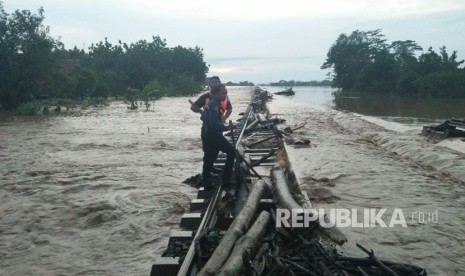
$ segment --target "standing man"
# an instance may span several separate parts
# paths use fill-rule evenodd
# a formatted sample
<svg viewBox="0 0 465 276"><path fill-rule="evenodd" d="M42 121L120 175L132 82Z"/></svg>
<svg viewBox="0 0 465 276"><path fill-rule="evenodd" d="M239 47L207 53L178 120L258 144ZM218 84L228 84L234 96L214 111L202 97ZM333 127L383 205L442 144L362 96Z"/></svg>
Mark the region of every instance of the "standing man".
<svg viewBox="0 0 465 276"><path fill-rule="evenodd" d="M210 174L212 171L214 162L218 156L219 150L227 154L226 163L221 178L223 184L227 186L231 177L232 173L235 156L235 149L226 139L223 135L222 132L234 129L235 125L233 124L226 126L222 123L221 118L222 114L220 102L227 97L227 88L222 84L220 84L211 91L211 95L207 105L202 112L201 119L203 123L201 132L202 146L204 153L202 174L202 178L206 189L213 187L210 178Z"/></svg>
<svg viewBox="0 0 465 276"><path fill-rule="evenodd" d="M191 110L194 112L198 113L202 113L205 107L208 105L209 99L211 96L211 91L212 91L221 84L220 78L217 76L212 76L209 81L209 83L210 91L203 94L191 105ZM232 112L232 106L226 94L226 97L220 102L220 106L222 111L222 114L221 119L223 123L228 119Z"/></svg>

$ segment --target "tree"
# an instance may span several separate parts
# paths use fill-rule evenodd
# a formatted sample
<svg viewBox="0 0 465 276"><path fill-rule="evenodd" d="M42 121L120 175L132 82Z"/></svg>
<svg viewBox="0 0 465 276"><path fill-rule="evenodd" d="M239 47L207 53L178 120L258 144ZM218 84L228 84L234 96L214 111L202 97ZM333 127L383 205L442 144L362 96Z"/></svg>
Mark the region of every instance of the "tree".
<svg viewBox="0 0 465 276"><path fill-rule="evenodd" d="M179 75L186 74L190 76L196 81L203 81L205 78L205 73L208 72L208 68L203 60L203 53L202 49L198 47L192 48L186 48L179 46L170 49L170 67L172 71Z"/></svg>
<svg viewBox="0 0 465 276"><path fill-rule="evenodd" d="M75 48L66 51L61 42L49 36L49 27L43 26L44 14L44 9L40 8L36 15L27 10L17 11L10 15L4 11L2 2L0 0L0 106L12 109L22 103L52 98L68 98L85 100L90 97L124 96L132 89L143 90L149 84L156 83L161 86L164 95L185 95L194 93L199 91L208 71L208 67L204 61L203 51L200 47L190 48L179 46L168 48L165 40L157 36L152 36L152 41L140 40L135 43L126 44L119 40L117 44L113 44L106 38L100 42L91 45L87 51ZM142 98L148 98L150 94L146 93Z"/></svg>
<svg viewBox="0 0 465 276"><path fill-rule="evenodd" d="M341 34L330 48L327 55L327 59L321 67L323 69L332 69L333 85L342 89L342 91L353 90L368 92L378 92L402 94L433 96L465 96L465 70L459 67L465 62L457 59L457 54L454 50L450 56L447 52L445 46L441 47L438 55L430 46L427 52L421 54L417 59L416 52L423 49L413 40L395 41L387 45L383 35L377 30L364 32L356 30L349 35Z"/></svg>
<svg viewBox="0 0 465 276"><path fill-rule="evenodd" d="M350 89L354 88L355 83L357 76L364 66L373 62L378 55L386 52L387 45L379 29L377 30L369 31L365 32L357 30L353 32L348 36L345 34L341 34L333 45L329 49L326 60L320 69L333 69L333 81L335 86L346 89Z"/></svg>
<svg viewBox="0 0 465 276"><path fill-rule="evenodd" d="M372 62L367 63L360 71L357 75L353 88L359 91L375 92L384 93L389 93L394 91L396 87L397 80L400 74L399 66L398 66L393 55L387 52L382 53L380 52L375 58Z"/></svg>
<svg viewBox="0 0 465 276"><path fill-rule="evenodd" d="M0 1L0 29L2 30L0 38L0 101L5 107L9 108L14 107L25 101L40 98L48 97L52 94L48 89L53 80L51 76L59 70L59 62L55 54L58 50L63 48L62 43L54 39L49 36L49 28L43 25L44 15L44 9L41 7L36 15L27 10L17 11L10 15L3 10L3 5Z"/></svg>
<svg viewBox="0 0 465 276"><path fill-rule="evenodd" d="M414 41L410 40L404 41L396 41L392 42L389 48L393 51L394 57L403 69L414 67L417 62L415 54L418 51L420 51L424 49Z"/></svg>
<svg viewBox="0 0 465 276"><path fill-rule="evenodd" d="M166 69L167 50L166 45L166 41L158 37L152 37L152 42L148 42L145 40L141 40L135 43L131 43L129 46L123 43L126 53L123 63L124 68L129 80L128 86L141 89L155 77L161 75Z"/></svg>

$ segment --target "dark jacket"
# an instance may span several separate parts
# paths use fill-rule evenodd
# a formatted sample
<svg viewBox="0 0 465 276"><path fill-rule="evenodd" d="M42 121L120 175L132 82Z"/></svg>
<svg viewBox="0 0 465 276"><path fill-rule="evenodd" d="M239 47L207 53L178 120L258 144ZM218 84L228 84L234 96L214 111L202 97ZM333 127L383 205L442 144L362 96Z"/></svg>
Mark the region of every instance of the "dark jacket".
<svg viewBox="0 0 465 276"><path fill-rule="evenodd" d="M221 121L222 112L219 99L214 96L210 97L207 107L206 105L200 119L204 122L202 127L207 133L214 134L220 134L224 131L228 131L226 127Z"/></svg>

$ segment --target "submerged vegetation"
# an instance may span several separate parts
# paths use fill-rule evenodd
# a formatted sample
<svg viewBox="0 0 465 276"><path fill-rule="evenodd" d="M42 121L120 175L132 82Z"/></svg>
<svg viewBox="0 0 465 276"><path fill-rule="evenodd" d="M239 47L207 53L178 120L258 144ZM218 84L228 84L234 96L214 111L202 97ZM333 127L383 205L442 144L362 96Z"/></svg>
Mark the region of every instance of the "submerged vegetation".
<svg viewBox="0 0 465 276"><path fill-rule="evenodd" d="M10 14L6 13L0 0L0 108L16 109L23 114L33 114L48 108L49 103L52 106L61 106L62 102L67 102L66 106L70 105L85 107L92 105L95 100L110 97L124 97L133 109L139 107L141 102L146 108L150 107L150 101L165 96L189 95L200 91L205 80L208 67L203 59L203 51L200 47L186 48L181 46L167 47L166 41L157 36L153 36L151 41L143 40L130 44L120 41L115 45L106 40L91 45L87 51L76 48L66 50L63 43L49 35L49 27L43 25L44 9L39 9L37 15L27 10L18 10Z"/></svg>
<svg viewBox="0 0 465 276"><path fill-rule="evenodd" d="M107 106L108 102L107 98L101 97L92 97L81 101L77 100L58 98L53 98L41 100L35 100L22 103L17 106L15 110L17 114L24 115L46 114L51 113L61 112L64 110L68 111L77 107L79 107L82 109L86 109L91 106L95 107L100 106Z"/></svg>
<svg viewBox="0 0 465 276"><path fill-rule="evenodd" d="M445 46L441 47L438 54L431 46L426 52L417 53L424 49L413 40L397 41L388 44L380 29L368 31L353 31L350 35L340 34L336 41L329 49L326 60L320 68L332 70L332 80L335 87L342 88L342 92L351 90L356 91L415 96L454 97L465 97L465 69L460 67L465 60L457 60L457 52L448 53Z"/></svg>

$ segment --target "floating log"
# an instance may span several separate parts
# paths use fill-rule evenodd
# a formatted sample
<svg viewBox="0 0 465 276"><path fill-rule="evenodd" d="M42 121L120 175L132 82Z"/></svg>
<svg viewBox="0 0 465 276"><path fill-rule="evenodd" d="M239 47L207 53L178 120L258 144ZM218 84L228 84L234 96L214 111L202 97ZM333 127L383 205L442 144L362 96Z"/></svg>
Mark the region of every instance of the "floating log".
<svg viewBox="0 0 465 276"><path fill-rule="evenodd" d="M303 209L308 207L299 205L295 200L289 190L286 176L282 167L278 164L273 167L272 172L272 181L273 187L272 191L276 201L279 208L283 208L289 210L291 213L293 209ZM319 233L323 234L334 242L340 245L344 244L348 239L335 227L325 228L321 226L318 222L319 218L318 218L310 223L318 229ZM305 232L307 228L295 228L297 229L301 229ZM311 206L311 202L309 205Z"/></svg>
<svg viewBox="0 0 465 276"><path fill-rule="evenodd" d="M438 136L438 137L443 139L451 137L465 137L465 121L457 120L451 119L453 120L448 120L441 124L436 126L424 126L421 134L425 136Z"/></svg>
<svg viewBox="0 0 465 276"><path fill-rule="evenodd" d="M292 195L289 190L286 176L285 176L283 168L278 164L273 167L272 171L272 175L273 193L279 207L290 210L295 209L302 209L303 207L298 204L294 199Z"/></svg>
<svg viewBox="0 0 465 276"><path fill-rule="evenodd" d="M216 275L228 258L233 248L236 241L248 230L257 211L260 200L261 199L266 187L265 181L259 179L253 187L241 211L234 219L230 226L212 255L198 275Z"/></svg>
<svg viewBox="0 0 465 276"><path fill-rule="evenodd" d="M246 259L253 259L261 245L261 240L266 233L267 227L270 221L271 217L270 213L266 211L262 211L257 219L252 226L248 232L237 241L231 254L227 261L221 269L218 275L229 276L240 275L244 268L244 257L247 256Z"/></svg>

